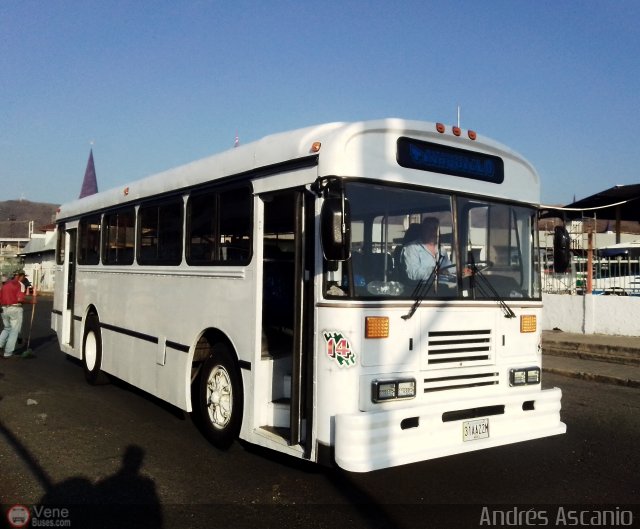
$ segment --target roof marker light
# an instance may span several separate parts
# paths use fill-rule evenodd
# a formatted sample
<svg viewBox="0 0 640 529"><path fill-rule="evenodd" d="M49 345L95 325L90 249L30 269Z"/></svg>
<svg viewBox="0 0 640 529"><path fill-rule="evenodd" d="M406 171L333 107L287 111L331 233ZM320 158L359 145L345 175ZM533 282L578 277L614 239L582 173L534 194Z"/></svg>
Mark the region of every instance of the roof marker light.
<svg viewBox="0 0 640 529"><path fill-rule="evenodd" d="M317 141L315 143L314 141L310 149L311 154L312 153L318 153L321 147L321 142Z"/></svg>
<svg viewBox="0 0 640 529"><path fill-rule="evenodd" d="M436 128L437 132L442 133L446 132L445 131L445 125L441 123L436 123Z"/></svg>
<svg viewBox="0 0 640 529"><path fill-rule="evenodd" d="M452 131L455 136L460 136L461 134L461 129L459 127L455 126L453 128L452 126Z"/></svg>
<svg viewBox="0 0 640 529"><path fill-rule="evenodd" d="M468 135L469 139L474 140L476 140L477 136L476 132L472 130L468 130Z"/></svg>
<svg viewBox="0 0 640 529"><path fill-rule="evenodd" d="M126 196L128 196L129 192L129 187L126 187L125 189L124 187L123 194Z"/></svg>

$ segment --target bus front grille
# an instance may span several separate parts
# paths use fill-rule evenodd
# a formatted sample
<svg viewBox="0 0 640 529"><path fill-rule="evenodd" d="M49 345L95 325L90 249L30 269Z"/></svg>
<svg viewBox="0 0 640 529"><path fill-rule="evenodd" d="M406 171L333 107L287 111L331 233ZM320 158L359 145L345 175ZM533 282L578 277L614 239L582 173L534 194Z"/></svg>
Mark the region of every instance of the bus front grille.
<svg viewBox="0 0 640 529"><path fill-rule="evenodd" d="M499 372L483 372L463 375L456 375L437 377L428 377L424 379L424 393L476 387L495 385L499 384Z"/></svg>
<svg viewBox="0 0 640 529"><path fill-rule="evenodd" d="M444 367L486 364L492 359L492 338L490 328L481 330L447 331L432 331L428 332L427 365L434 367Z"/></svg>

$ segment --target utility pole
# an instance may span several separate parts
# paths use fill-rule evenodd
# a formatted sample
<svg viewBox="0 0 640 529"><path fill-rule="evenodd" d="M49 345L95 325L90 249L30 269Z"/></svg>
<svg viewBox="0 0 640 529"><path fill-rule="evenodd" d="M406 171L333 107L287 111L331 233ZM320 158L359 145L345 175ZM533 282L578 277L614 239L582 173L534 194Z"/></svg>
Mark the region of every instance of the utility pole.
<svg viewBox="0 0 640 529"><path fill-rule="evenodd" d="M591 294L593 289L593 227L590 225L588 229L588 239L587 262L586 292L586 294Z"/></svg>

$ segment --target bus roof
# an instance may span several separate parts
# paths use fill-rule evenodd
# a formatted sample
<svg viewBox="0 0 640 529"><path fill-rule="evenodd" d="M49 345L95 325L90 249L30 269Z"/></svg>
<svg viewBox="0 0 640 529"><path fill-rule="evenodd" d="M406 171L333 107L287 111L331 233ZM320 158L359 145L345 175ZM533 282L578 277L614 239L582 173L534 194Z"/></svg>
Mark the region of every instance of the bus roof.
<svg viewBox="0 0 640 529"><path fill-rule="evenodd" d="M479 135L472 141L465 130L459 137L451 133L452 127L445 133L437 132L437 123L389 118L385 119L350 123L340 122L328 123L270 135L256 141L102 192L64 204L59 210L58 220L73 218L86 213L138 201L149 196L157 196L195 187L213 181L234 176L256 177L260 169L304 161L309 165L318 165L317 176L344 176L377 178L417 185L422 185L487 195L486 182L477 182L464 178L452 180L450 176L429 174L429 179L425 179L424 171L401 168L395 161L396 137L405 136L499 156L509 163L509 175L515 171L519 176L513 184L496 191L493 196L539 204L539 179L535 170L523 157L498 142ZM312 148L313 142L321 142L320 157ZM456 186L454 180L462 180ZM416 176L408 176L412 171Z"/></svg>

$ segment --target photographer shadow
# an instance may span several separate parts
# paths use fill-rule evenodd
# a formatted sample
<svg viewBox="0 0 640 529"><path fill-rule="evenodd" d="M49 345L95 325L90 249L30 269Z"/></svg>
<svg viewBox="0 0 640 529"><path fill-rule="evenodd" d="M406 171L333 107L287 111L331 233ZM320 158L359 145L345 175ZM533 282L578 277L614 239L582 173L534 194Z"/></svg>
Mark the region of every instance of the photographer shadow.
<svg viewBox="0 0 640 529"><path fill-rule="evenodd" d="M63 508L75 527L114 529L142 528L163 528L163 515L154 480L140 473L144 457L144 450L136 445L129 445L123 454L121 468L114 474L94 484L89 479L82 477L73 477L49 487L47 493L42 497L40 505L60 517Z"/></svg>

